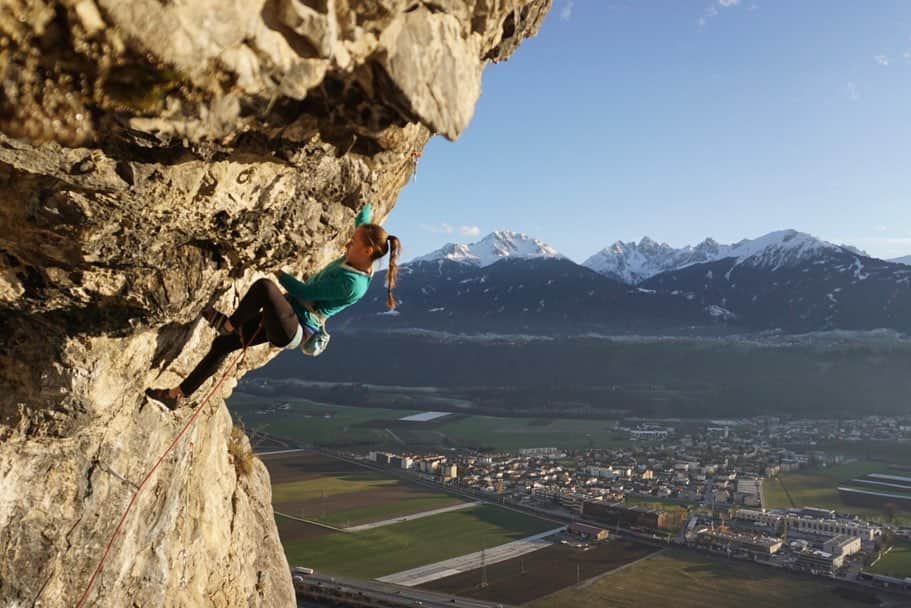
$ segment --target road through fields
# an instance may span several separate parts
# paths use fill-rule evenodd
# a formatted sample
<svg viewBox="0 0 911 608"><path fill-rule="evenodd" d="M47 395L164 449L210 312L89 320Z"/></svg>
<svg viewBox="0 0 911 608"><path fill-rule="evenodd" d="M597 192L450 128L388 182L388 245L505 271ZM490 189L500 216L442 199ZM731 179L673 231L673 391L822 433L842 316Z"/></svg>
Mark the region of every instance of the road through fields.
<svg viewBox="0 0 911 608"><path fill-rule="evenodd" d="M476 552L382 577L376 580L410 587L421 585L436 580L479 568L484 564L490 565L518 557L552 545L546 538L564 530L563 526L482 551Z"/></svg>
<svg viewBox="0 0 911 608"><path fill-rule="evenodd" d="M469 503L467 502L450 506L397 517L375 522L343 528L345 532L360 532L376 528L395 524L449 512L472 508L479 506L484 503L478 502Z"/></svg>

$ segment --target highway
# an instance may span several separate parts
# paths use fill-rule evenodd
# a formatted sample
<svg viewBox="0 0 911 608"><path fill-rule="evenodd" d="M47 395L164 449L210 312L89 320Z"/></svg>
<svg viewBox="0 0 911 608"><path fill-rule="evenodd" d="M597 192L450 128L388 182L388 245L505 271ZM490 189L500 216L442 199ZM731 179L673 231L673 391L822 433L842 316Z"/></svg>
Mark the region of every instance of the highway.
<svg viewBox="0 0 911 608"><path fill-rule="evenodd" d="M450 512L462 510L476 507L484 503L477 502L461 503L447 507L440 508L397 517L385 520L360 525L350 526L344 529L345 532L359 532L396 524Z"/></svg>
<svg viewBox="0 0 911 608"><path fill-rule="evenodd" d="M481 568L484 564L489 565L516 558L552 545L546 538L563 531L566 527L561 527L530 536L526 538L488 548L484 552L479 551L382 577L378 580L403 586L412 587L465 572Z"/></svg>

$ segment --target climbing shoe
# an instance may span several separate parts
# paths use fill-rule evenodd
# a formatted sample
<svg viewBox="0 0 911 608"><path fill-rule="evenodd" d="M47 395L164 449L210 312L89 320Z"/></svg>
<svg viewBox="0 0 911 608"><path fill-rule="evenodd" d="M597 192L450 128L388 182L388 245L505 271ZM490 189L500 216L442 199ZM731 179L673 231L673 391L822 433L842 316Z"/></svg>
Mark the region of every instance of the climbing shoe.
<svg viewBox="0 0 911 608"><path fill-rule="evenodd" d="M175 411L180 405L180 397L171 397L168 389L160 389L148 388L145 392L147 397L164 405L169 411Z"/></svg>

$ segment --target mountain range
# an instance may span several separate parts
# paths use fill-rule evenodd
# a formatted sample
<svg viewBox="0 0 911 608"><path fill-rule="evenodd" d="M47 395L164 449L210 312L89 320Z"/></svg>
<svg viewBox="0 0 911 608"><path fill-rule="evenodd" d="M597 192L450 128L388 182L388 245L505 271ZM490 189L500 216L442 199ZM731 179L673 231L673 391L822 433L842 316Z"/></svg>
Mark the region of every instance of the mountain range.
<svg viewBox="0 0 911 608"><path fill-rule="evenodd" d="M449 245L403 265L396 295L400 303L396 312L383 313L384 292L381 280L375 280L366 297L340 317L336 327L379 330L394 329L442 330L463 333L477 332L576 335L591 332L617 333L696 334L772 330L795 333L840 329L865 330L884 328L911 332L911 266L873 258L856 248L829 243L795 230L784 230L725 246L709 239L696 246L678 249L646 239L636 243L616 243L592 256L580 266L543 242L516 232L496 232L471 245Z"/></svg>
<svg viewBox="0 0 911 608"><path fill-rule="evenodd" d="M736 258L741 263L771 267L792 265L802 260L816 256L825 251L846 251L851 254L869 257L866 253L848 246L838 246L794 230L785 230L771 233L755 239L746 239L731 245L723 245L710 238L693 247L674 248L664 243L660 244L645 236L638 244L619 241L588 258L583 265L603 274L631 284L637 284L661 273L677 270L700 263L707 263L729 258Z"/></svg>

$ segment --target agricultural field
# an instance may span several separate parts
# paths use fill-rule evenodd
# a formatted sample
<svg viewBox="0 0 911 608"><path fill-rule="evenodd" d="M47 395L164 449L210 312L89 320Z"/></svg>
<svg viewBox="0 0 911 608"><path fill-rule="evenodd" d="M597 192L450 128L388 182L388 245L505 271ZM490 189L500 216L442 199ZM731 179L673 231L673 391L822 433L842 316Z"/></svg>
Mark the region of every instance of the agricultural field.
<svg viewBox="0 0 911 608"><path fill-rule="evenodd" d="M433 492L343 461L309 452L295 452L286 454L264 455L263 460L270 472L272 480L273 507L277 513L292 517L314 520L340 527L348 527L441 508L462 503L462 501L445 494Z"/></svg>
<svg viewBox="0 0 911 608"><path fill-rule="evenodd" d="M486 569L487 587L480 587L483 575L481 568L431 582L420 587L428 590L489 601L516 605L526 603L553 593L575 584L580 580L590 579L656 552L655 548L626 541L613 540L593 546L587 551L557 544L520 557L490 565Z"/></svg>
<svg viewBox="0 0 911 608"><path fill-rule="evenodd" d="M536 418L502 418L486 416L463 416L435 429L447 437L450 444L478 447L490 447L503 450L540 447L577 448L589 448L625 447L636 444L616 430L616 425L613 421L603 420L544 419Z"/></svg>
<svg viewBox="0 0 911 608"><path fill-rule="evenodd" d="M543 447L574 448L603 448L635 445L608 420L587 420L498 417L452 414L424 422L401 420L406 417L432 409L403 410L366 407L337 406L296 398L262 397L236 392L228 401L232 413L241 420L247 429L305 445L372 448L394 450L403 446L436 448L449 447L466 447L504 449Z"/></svg>
<svg viewBox="0 0 911 608"><path fill-rule="evenodd" d="M278 521L283 545L290 564L312 567L324 572L361 578L376 578L521 539L554 528L554 523L492 506L480 506L355 533L312 531L313 526L290 520Z"/></svg>
<svg viewBox="0 0 911 608"><path fill-rule="evenodd" d="M877 561L875 565L864 570L874 573L899 578L911 578L911 542L904 541L896 544L884 557Z"/></svg>
<svg viewBox="0 0 911 608"><path fill-rule="evenodd" d="M706 606L748 606L752 608L805 608L809 606L824 606L828 608L859 608L872 605L897 607L901 604L878 603L871 592L844 587L824 580L801 576L777 569L678 550L670 549L597 579L589 584L568 588L530 603L533 608L573 608L607 606L618 608L702 608Z"/></svg>
<svg viewBox="0 0 911 608"><path fill-rule="evenodd" d="M782 508L812 506L834 509L843 512L856 514L877 521L885 521L889 515L881 508L850 505L843 502L836 489L840 485L844 485L854 478L872 473L895 473L885 463L860 461L824 468L807 469L798 473L785 474L779 478L763 481L763 491L767 508ZM911 511L899 510L894 517L894 523L901 525L911 525Z"/></svg>
<svg viewBox="0 0 911 608"><path fill-rule="evenodd" d="M236 391L227 402L233 416L240 419L248 431L259 432L293 441L303 445L340 446L373 446L391 449L395 446L401 447L401 443L386 431L384 421L394 422L417 411L335 406L297 398L267 398L245 394ZM265 450L269 447L254 445L254 450Z"/></svg>

